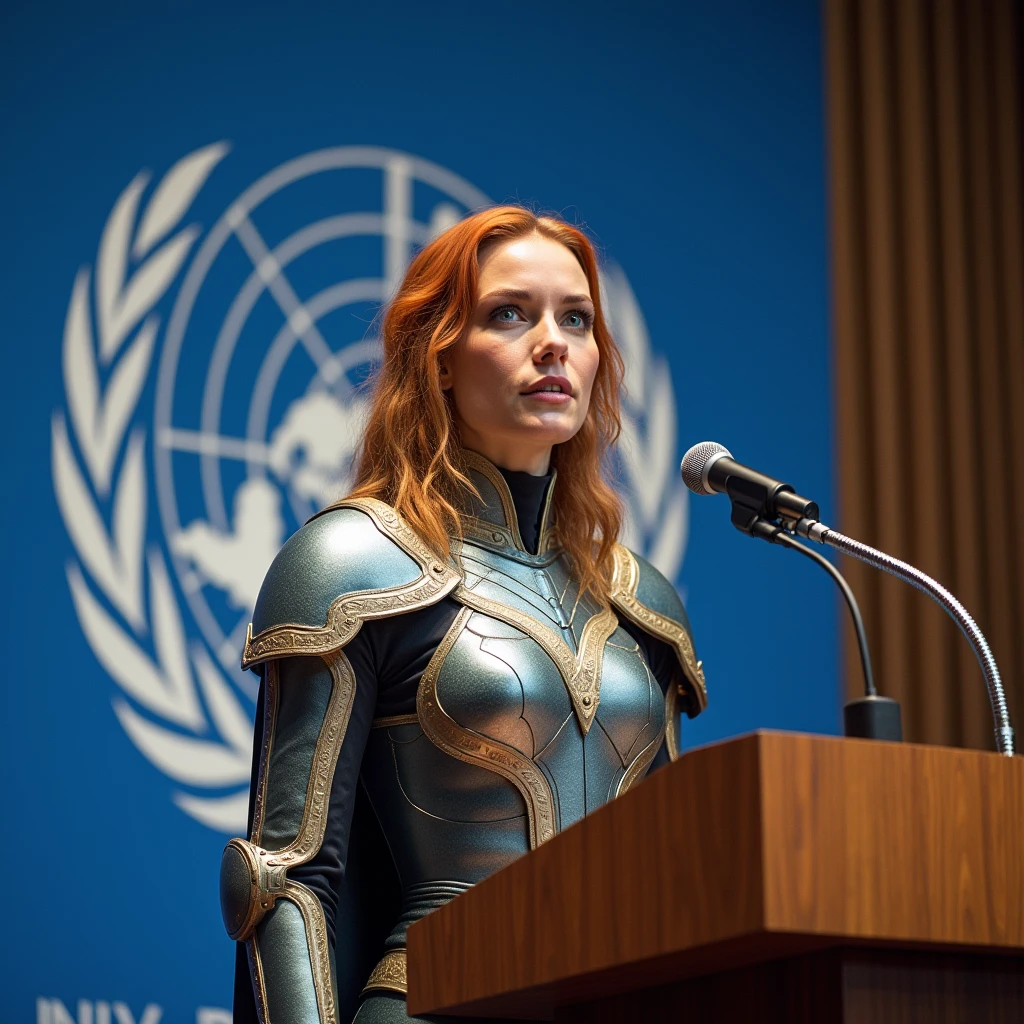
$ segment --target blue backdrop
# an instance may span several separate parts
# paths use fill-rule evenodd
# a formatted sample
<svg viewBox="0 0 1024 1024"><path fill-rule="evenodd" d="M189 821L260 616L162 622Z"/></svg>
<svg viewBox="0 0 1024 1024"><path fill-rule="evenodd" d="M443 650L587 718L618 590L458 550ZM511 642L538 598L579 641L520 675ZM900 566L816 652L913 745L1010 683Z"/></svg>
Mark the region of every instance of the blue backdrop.
<svg viewBox="0 0 1024 1024"><path fill-rule="evenodd" d="M0 30L5 123L3 287L5 396L3 537L7 736L2 751L6 804L3 1020L57 1024L219 1024L230 1001L231 948L218 921L216 878L220 850L243 805L253 685L235 665L250 601L268 555L317 502L343 485L346 445L360 412L356 385L373 361L372 314L415 246L480 200L524 200L583 222L603 249L615 326L630 363L630 453L621 468L635 542L673 574L686 597L709 684L710 709L683 731L687 746L765 726L833 733L839 720L834 593L815 568L734 531L725 499L686 500L674 476L682 451L708 437L818 499L826 519L833 513L819 11L813 2L608 5L526 0L518 5L177 5L173 14L133 5L6 5Z"/></svg>

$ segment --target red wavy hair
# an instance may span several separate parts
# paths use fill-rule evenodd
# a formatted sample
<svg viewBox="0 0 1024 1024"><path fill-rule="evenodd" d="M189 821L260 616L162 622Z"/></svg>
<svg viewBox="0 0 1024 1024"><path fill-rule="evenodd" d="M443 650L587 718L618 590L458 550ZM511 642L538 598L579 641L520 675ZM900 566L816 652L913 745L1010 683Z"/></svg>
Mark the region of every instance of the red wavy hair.
<svg viewBox="0 0 1024 1024"><path fill-rule="evenodd" d="M621 528L621 501L603 477L608 453L621 431L619 397L624 365L602 312L597 258L589 240L579 229L552 216L538 216L523 207L509 205L486 209L469 216L436 238L416 255L382 320L383 363L376 375L368 419L358 456L354 497L374 496L393 506L432 549L446 557L450 554L449 536L461 537L460 511L466 489L474 487L467 474L452 406L440 384L440 357L466 332L475 303L481 246L496 240L510 240L535 233L559 242L572 252L586 274L595 308L593 332L601 356L587 415L577 435L553 448L552 463L559 476L553 499L553 516L559 544L572 558L581 586L604 596L610 584L613 548Z"/></svg>

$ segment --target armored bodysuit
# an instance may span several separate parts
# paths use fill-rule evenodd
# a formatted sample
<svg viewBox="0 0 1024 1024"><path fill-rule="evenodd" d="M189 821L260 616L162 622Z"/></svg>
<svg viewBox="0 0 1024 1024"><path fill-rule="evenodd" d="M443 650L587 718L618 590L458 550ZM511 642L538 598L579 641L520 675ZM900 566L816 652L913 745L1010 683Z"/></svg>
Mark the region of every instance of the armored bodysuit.
<svg viewBox="0 0 1024 1024"><path fill-rule="evenodd" d="M240 943L235 998L235 1024L349 1024L378 1024L405 1021L405 934L409 924L639 782L654 763L677 757L679 715L696 715L706 704L705 685L682 604L671 585L645 561L619 545L609 604L580 592L549 515L555 481L501 471L479 455L464 453L481 500L471 499L450 560L440 560L390 506L374 499L345 499L310 521L286 543L267 575L255 609L242 663L261 672L249 838L230 841L222 860L221 897L227 932Z"/></svg>

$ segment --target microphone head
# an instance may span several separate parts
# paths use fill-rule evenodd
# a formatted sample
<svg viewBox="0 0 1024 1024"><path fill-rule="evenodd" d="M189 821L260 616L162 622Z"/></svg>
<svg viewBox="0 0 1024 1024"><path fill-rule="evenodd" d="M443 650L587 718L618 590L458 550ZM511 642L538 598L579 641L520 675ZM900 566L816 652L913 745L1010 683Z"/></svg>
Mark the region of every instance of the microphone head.
<svg viewBox="0 0 1024 1024"><path fill-rule="evenodd" d="M680 468L683 481L689 490L700 495L712 495L717 492L708 485L708 471L714 462L723 457L732 458L731 452L722 445L712 441L703 441L691 447L683 457Z"/></svg>

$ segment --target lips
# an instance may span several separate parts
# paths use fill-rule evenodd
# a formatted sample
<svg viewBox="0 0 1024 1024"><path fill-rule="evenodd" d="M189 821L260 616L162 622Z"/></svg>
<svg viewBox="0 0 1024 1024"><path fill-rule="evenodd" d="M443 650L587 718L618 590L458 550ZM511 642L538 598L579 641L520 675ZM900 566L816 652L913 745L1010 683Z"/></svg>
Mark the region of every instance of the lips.
<svg viewBox="0 0 1024 1024"><path fill-rule="evenodd" d="M547 394L562 394L571 398L573 392L571 384L567 378L558 376L547 376L537 381L520 393L524 395Z"/></svg>

